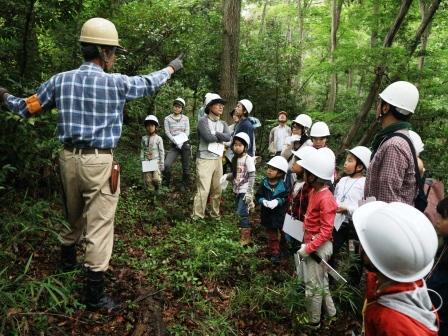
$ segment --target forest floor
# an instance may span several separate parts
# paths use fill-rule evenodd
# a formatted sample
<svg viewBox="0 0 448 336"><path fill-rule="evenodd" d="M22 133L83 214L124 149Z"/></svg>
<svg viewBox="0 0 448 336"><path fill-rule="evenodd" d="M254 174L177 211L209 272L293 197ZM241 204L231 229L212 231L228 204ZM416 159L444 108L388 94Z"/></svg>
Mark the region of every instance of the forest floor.
<svg viewBox="0 0 448 336"><path fill-rule="evenodd" d="M140 173L133 157L127 157L126 150L118 155L126 172L122 178L122 187L115 225L114 249L107 277L107 292L122 306L114 312L88 312L82 302L83 273L79 271L61 274L58 270L59 252L57 233L64 224L62 207L58 199L43 201L11 199L0 206L6 223L3 229L12 238L1 241L0 251L0 300L5 303L0 320L0 335L269 335L359 335L361 327L361 297L359 289L344 285L332 284L332 294L338 310L337 319L332 320L324 319L321 328L315 332L306 327L306 301L301 281L295 276L292 256L284 257L279 265L273 266L266 254L266 240L257 212L252 214L254 245L246 248L241 248L231 189L224 192L221 210L223 216L220 221L209 219L194 222L189 220L194 190L180 192L178 185L156 197L151 196L142 186ZM82 261L83 253L80 245L78 259ZM179 170L174 177L179 181Z"/></svg>

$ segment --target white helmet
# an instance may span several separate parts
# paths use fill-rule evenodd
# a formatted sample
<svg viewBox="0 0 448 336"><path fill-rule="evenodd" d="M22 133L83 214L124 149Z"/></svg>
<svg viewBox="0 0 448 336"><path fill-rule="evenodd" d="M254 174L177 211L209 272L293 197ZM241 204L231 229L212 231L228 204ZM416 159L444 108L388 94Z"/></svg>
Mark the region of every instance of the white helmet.
<svg viewBox="0 0 448 336"><path fill-rule="evenodd" d="M248 114L250 114L253 108L253 105L251 101L247 99L243 99L238 102L241 103L244 107L246 110Z"/></svg>
<svg viewBox="0 0 448 336"><path fill-rule="evenodd" d="M293 123L296 123L301 125L305 127L306 128L310 128L312 124L312 120L311 117L306 114L299 114L293 121Z"/></svg>
<svg viewBox="0 0 448 336"><path fill-rule="evenodd" d="M214 93L209 93L206 95L205 104L206 108L214 104L219 103L225 104L226 101L218 94Z"/></svg>
<svg viewBox="0 0 448 336"><path fill-rule="evenodd" d="M364 146L357 146L353 148L346 151L348 151L349 152L359 159L363 164L366 170L367 169L369 168L371 154L371 150L368 148Z"/></svg>
<svg viewBox="0 0 448 336"><path fill-rule="evenodd" d="M427 217L421 212L412 206L398 202L387 203L380 201L367 203L356 210L353 215L353 222L360 241L365 252L375 267L388 278L398 282L411 282L421 279L431 270L438 245L437 235L433 226Z"/></svg>
<svg viewBox="0 0 448 336"><path fill-rule="evenodd" d="M238 132L233 138L234 141L237 137L240 141L241 139L246 145L246 147L249 147L250 145L250 139L247 133L243 132Z"/></svg>
<svg viewBox="0 0 448 336"><path fill-rule="evenodd" d="M180 97L177 97L179 98L174 99L173 104L178 103L179 103L183 106L181 107L185 107L186 104L184 99Z"/></svg>
<svg viewBox="0 0 448 336"><path fill-rule="evenodd" d="M206 105L206 102L209 96L213 94L213 93L208 92L208 93L205 94L204 99L204 105Z"/></svg>
<svg viewBox="0 0 448 336"><path fill-rule="evenodd" d="M398 81L391 84L384 89L379 95L382 100L396 107L398 112L404 115L409 115L410 113L414 113L416 107L419 99L419 93L417 88L412 84L408 82L404 81Z"/></svg>
<svg viewBox="0 0 448 336"><path fill-rule="evenodd" d="M416 152L416 155L419 156L424 149L424 143L423 143L421 138L418 133L414 132L416 131L409 130L409 136L414 147Z"/></svg>
<svg viewBox="0 0 448 336"><path fill-rule="evenodd" d="M304 159L306 155L313 154L317 151L317 149L311 146L303 145L296 151L292 151L292 153L296 158L300 159Z"/></svg>
<svg viewBox="0 0 448 336"><path fill-rule="evenodd" d="M267 165L271 166L285 173L286 174L288 170L288 163L286 159L284 157L280 156L274 156L276 157L271 158Z"/></svg>
<svg viewBox="0 0 448 336"><path fill-rule="evenodd" d="M145 126L147 123L152 121L152 122L156 123L157 127L158 126L160 125L158 119L155 115L149 115L145 118L144 122Z"/></svg>
<svg viewBox="0 0 448 336"><path fill-rule="evenodd" d="M322 148L316 149L313 155L307 155L298 162L298 164L311 173L316 176L324 180L330 181L334 181L335 160L335 156L332 150L326 147Z"/></svg>
<svg viewBox="0 0 448 336"><path fill-rule="evenodd" d="M313 137L325 137L330 136L330 132L328 126L325 122L320 121L313 124L310 131L310 136Z"/></svg>

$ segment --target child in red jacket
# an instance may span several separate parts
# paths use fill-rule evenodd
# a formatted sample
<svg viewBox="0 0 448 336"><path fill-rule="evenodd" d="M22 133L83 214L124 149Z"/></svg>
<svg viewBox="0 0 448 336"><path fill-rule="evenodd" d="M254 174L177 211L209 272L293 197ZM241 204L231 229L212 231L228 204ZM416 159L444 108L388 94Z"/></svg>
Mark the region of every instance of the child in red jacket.
<svg viewBox="0 0 448 336"><path fill-rule="evenodd" d="M321 314L322 307L324 307L328 315L332 317L336 315L336 309L329 290L328 275L324 265L318 263L308 255L312 253L316 253L323 259L328 261L332 254L332 237L333 225L336 212L337 204L328 186L332 182L335 165L335 157L333 152L328 148L316 149L314 155L307 155L297 163L305 170L304 174L305 180L312 188L309 194L309 201L304 221L304 235L303 244L298 252L303 258L303 278L305 286L305 295L310 302L307 306L310 319L310 327L317 330L320 326Z"/></svg>
<svg viewBox="0 0 448 336"><path fill-rule="evenodd" d="M434 310L423 278L432 268L437 247L437 235L431 223L423 213L409 205L397 202L388 203L377 201L363 205L354 212L353 219L355 228L364 252L363 261L370 272L367 277L367 288L366 303L363 311L364 319L365 336L436 336L438 329L437 315Z"/></svg>

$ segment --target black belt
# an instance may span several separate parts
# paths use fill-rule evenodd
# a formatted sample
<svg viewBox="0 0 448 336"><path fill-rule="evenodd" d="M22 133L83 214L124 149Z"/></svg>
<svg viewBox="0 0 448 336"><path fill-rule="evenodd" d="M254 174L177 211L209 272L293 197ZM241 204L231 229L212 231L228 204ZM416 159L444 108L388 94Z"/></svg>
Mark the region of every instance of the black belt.
<svg viewBox="0 0 448 336"><path fill-rule="evenodd" d="M85 154L113 154L113 149L106 149L89 147L83 148L79 148L71 146L67 146L67 145L63 147L66 150L74 153L75 154L80 154L78 155Z"/></svg>

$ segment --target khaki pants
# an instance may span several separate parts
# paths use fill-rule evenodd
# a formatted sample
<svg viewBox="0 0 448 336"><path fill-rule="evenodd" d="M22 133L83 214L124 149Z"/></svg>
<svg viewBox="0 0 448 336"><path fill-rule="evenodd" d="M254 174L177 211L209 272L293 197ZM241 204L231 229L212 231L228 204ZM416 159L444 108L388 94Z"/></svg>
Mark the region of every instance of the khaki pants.
<svg viewBox="0 0 448 336"><path fill-rule="evenodd" d="M147 172L143 173L145 185L146 187L149 191L153 191L154 189L159 187L161 183L162 179L161 174L159 170L155 170L157 171Z"/></svg>
<svg viewBox="0 0 448 336"><path fill-rule="evenodd" d="M85 235L86 244L85 265L95 272L107 270L113 247L114 225L114 219L120 191L119 183L115 195L110 192L109 181L113 159L111 154L75 154L71 151L63 150L59 154L60 171L64 191L67 219L71 228L61 233L61 240L63 245L71 245L76 243Z"/></svg>
<svg viewBox="0 0 448 336"><path fill-rule="evenodd" d="M302 264L303 266L303 278L305 285L305 293L306 297L309 301L307 308L311 323L316 323L320 321L321 317L321 308L324 307L326 312L329 316L334 316L336 313L336 309L331 296L329 289L328 274L324 266L319 264L310 257L305 257ZM324 260L328 261L332 253L332 241L327 241L317 249L317 254Z"/></svg>
<svg viewBox="0 0 448 336"><path fill-rule="evenodd" d="M221 159L213 159L209 160L205 159L197 159L196 163L197 179L197 192L194 199L193 217L205 218L205 210L207 203L208 196L210 195L211 207L211 216L215 218L219 218L220 212L220 204L221 192L220 179L223 174L222 162Z"/></svg>

